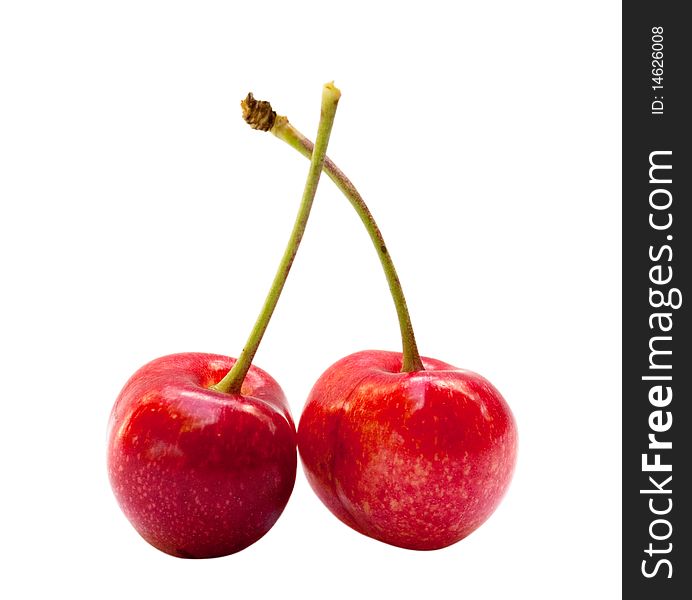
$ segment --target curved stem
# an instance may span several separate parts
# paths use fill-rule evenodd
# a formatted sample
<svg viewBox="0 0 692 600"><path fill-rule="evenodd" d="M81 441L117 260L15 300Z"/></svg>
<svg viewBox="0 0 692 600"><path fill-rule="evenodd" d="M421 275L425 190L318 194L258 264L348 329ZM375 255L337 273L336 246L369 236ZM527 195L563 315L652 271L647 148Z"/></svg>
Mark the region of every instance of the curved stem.
<svg viewBox="0 0 692 600"><path fill-rule="evenodd" d="M423 371L424 369L417 346L411 321L400 281L380 230L365 202L353 184L346 176L327 156L324 161L324 170L350 202L364 225L379 257L395 305L401 333L403 356L401 372ZM276 116L268 102L257 102L250 93L245 102L249 102L261 108L262 115L261 124L254 122L245 115L248 122L255 129L269 130L277 137L295 149L308 159L313 155L313 143L295 128L291 124L285 116Z"/></svg>
<svg viewBox="0 0 692 600"><path fill-rule="evenodd" d="M323 87L321 111L314 153L312 155L310 166L299 210L287 245L268 294L244 348L235 364L221 381L211 389L227 393L240 393L242 385L279 299L299 247L310 213L323 165L337 107L341 92L330 82Z"/></svg>

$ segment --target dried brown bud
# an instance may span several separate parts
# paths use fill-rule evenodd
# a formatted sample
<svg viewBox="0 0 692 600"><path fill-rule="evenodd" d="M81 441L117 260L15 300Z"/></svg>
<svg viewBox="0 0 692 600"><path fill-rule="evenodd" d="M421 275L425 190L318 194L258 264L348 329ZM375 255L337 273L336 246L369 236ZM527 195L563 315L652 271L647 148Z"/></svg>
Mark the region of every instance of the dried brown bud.
<svg viewBox="0 0 692 600"><path fill-rule="evenodd" d="M244 120L254 129L258 129L264 131L270 131L274 124L276 119L276 112L272 110L271 104L267 101L256 100L251 92L245 99L241 101L241 105Z"/></svg>

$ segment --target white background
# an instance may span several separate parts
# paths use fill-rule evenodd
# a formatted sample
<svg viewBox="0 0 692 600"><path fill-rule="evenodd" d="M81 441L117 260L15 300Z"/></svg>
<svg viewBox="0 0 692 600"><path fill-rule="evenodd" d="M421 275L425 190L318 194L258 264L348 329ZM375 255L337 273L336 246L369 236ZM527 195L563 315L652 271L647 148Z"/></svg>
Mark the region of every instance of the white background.
<svg viewBox="0 0 692 600"><path fill-rule="evenodd" d="M387 3L269 2L138 2L3 2L0 9L0 326L1 561L0 597L9 598L561 598L616 598L620 592L620 3L589 0L576 4L545 1ZM517 416L521 455L511 489L495 515L471 537L443 551L420 553L392 548L355 533L336 520L316 499L299 470L296 488L283 517L264 539L235 556L206 561L186 561L165 556L142 541L122 515L110 491L105 470L105 431L111 404L129 374L153 357L183 350L238 354L271 281L298 206L308 162L272 136L251 131L241 120L238 102L251 89L313 138L318 118L321 85L333 78L343 93L328 154L354 179L380 223L402 279L423 354L483 373L501 390ZM335 359L364 348L399 349L398 331L392 304L375 254L349 205L325 178L295 267L256 360L284 386L296 420L313 381Z"/></svg>

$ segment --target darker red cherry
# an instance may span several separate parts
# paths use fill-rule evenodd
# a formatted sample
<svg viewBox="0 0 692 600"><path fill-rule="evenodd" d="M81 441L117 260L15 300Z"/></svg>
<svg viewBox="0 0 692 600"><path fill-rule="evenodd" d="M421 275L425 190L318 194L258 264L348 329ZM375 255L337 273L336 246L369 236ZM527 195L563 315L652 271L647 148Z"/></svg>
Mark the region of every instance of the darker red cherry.
<svg viewBox="0 0 692 600"><path fill-rule="evenodd" d="M263 536L279 518L291 494L295 480L297 458L295 429L283 391L267 373L251 365L278 301L305 230L321 172L340 94L333 84L324 85L316 147L293 228L265 302L238 360L213 354L183 353L156 359L136 372L120 393L111 414L108 441L108 470L114 493L124 513L144 539L161 550L175 556L201 558L221 556L238 552Z"/></svg>
<svg viewBox="0 0 692 600"><path fill-rule="evenodd" d="M231 369L236 359L213 354L185 353L159 358L142 367L125 385L112 409L108 439L108 472L114 493L125 515L143 538L160 550L179 557L201 558L221 556L239 551L261 538L274 524L284 509L294 486L296 470L295 428L283 392L275 380L259 368L250 367L239 394L227 394L210 389Z"/></svg>
<svg viewBox="0 0 692 600"><path fill-rule="evenodd" d="M497 507L510 482L516 459L517 431L511 411L499 392L482 376L433 359L422 358L424 370L401 373L402 353L366 351L351 355L337 362L323 374L312 389L300 421L298 432L299 452L310 484L324 504L342 521L359 532L392 545L421 550L442 548L461 540L482 524Z"/></svg>

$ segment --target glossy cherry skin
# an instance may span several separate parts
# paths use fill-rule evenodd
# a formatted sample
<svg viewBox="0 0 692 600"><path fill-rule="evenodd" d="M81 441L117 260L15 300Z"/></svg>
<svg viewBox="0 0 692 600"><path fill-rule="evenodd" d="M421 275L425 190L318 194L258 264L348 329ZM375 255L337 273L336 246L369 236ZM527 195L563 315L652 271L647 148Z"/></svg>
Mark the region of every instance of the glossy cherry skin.
<svg viewBox="0 0 692 600"><path fill-rule="evenodd" d="M346 357L331 366L319 379L309 395L298 429L298 448L309 483L322 501L340 520L361 533L392 545L417 550L440 549L461 540L482 524L497 507L510 482L516 460L517 432L513 415L500 393L482 376L433 359L423 358L424 371L401 374L402 356L399 352L363 351Z"/></svg>
<svg viewBox="0 0 692 600"><path fill-rule="evenodd" d="M275 380L259 368L250 367L240 394L225 394L209 389L229 371L236 359L213 354L183 353L158 358L138 370L125 385L112 408L108 436L108 471L113 491L125 515L143 538L158 549L174 556L192 558L210 558L238 552L261 538L276 522L290 497L295 481L297 457L295 428L284 394Z"/></svg>

